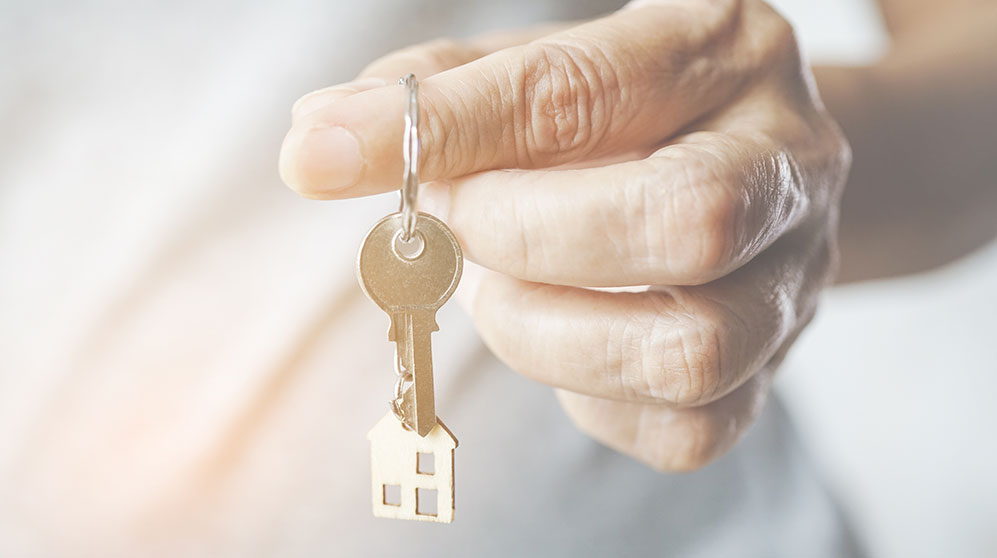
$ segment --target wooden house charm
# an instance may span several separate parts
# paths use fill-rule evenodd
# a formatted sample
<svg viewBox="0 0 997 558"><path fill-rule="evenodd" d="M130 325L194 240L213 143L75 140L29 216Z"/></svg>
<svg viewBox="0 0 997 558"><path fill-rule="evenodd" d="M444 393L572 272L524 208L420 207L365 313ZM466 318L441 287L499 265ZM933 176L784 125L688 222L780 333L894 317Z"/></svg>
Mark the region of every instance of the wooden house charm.
<svg viewBox="0 0 997 558"><path fill-rule="evenodd" d="M456 438L439 420L425 437L420 437L416 432L406 430L390 411L369 431L367 437L371 444L373 514L378 517L452 523L454 514L454 451L458 443Z"/></svg>

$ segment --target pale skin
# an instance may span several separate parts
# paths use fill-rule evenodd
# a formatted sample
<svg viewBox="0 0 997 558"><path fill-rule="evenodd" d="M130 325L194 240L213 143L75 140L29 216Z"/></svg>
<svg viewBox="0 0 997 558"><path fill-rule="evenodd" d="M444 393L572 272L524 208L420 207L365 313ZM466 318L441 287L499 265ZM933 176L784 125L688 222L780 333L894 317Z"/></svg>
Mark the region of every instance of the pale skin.
<svg viewBox="0 0 997 558"><path fill-rule="evenodd" d="M774 371L814 313L819 292L832 280L837 261L838 213L851 159L849 145L819 98L810 69L802 62L791 27L762 1L646 0L597 20L494 34L462 42L436 41L392 53L370 64L355 81L314 92L297 101L281 154L280 170L287 185L310 199L347 199L399 188L402 94L396 78L411 71L421 78L421 209L439 215L453 228L469 259L460 295L487 346L516 372L555 387L567 415L588 435L661 471L698 469L731 448L762 409ZM852 76L828 69L830 86L846 92ZM635 287L624 293L585 287Z"/></svg>

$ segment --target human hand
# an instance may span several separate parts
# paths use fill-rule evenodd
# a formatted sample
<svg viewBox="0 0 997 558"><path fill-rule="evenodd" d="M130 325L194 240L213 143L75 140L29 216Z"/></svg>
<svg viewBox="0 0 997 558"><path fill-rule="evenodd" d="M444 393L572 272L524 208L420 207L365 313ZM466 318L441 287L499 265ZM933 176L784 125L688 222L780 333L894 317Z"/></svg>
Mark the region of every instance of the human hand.
<svg viewBox="0 0 997 558"><path fill-rule="evenodd" d="M465 269L464 299L485 342L506 364L528 377L555 386L564 409L582 431L662 471L698 468L729 449L761 410L775 368L813 314L818 294L832 274L838 202L851 158L847 144L822 107L788 24L760 0L645 0L604 18L559 29L499 34L462 43L437 41L395 52L371 64L355 82L312 93L298 102L281 153L282 178L303 196L322 199L351 198L397 189L400 185L403 90L394 80L410 71L421 77L421 178L420 208L439 215L451 226L474 265ZM630 293L584 288L650 286Z"/></svg>

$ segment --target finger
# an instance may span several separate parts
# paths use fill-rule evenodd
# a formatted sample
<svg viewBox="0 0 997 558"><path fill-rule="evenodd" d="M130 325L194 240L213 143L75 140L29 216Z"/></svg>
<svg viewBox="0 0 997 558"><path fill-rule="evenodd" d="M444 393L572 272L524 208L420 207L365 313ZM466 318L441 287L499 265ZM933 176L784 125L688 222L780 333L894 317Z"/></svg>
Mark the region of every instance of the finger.
<svg viewBox="0 0 997 558"><path fill-rule="evenodd" d="M721 399L700 407L678 408L664 404L624 402L593 397L564 390L555 390L563 409L579 429L595 439L620 452L629 455L662 472L689 471L703 467L731 449L753 423L763 408L774 376L800 331L798 331L783 342L782 346L765 366L742 385Z"/></svg>
<svg viewBox="0 0 997 558"><path fill-rule="evenodd" d="M302 117L310 113L336 99L344 98L352 95L378 87L383 87L394 82L378 77L362 77L350 82L334 85L308 93L297 100L292 107L292 125L299 122Z"/></svg>
<svg viewBox="0 0 997 558"><path fill-rule="evenodd" d="M397 83L398 77L412 73L418 76L427 77L471 61L496 50L523 43L560 28L567 24L553 24L521 30L488 34L463 42L444 39L432 41L393 52L373 62L363 70L357 80L312 92L298 100L292 108L292 130L311 114L335 101L363 92ZM297 174L307 175L314 180L333 181L351 181L353 176L362 176L366 165L355 136L345 129L320 126L312 129L312 141L302 144L296 149L282 149L279 164L284 181L291 184ZM342 161L362 162L350 168L343 168ZM304 196L317 197L309 191L300 191ZM290 159L295 157L300 160L296 169L294 161Z"/></svg>
<svg viewBox="0 0 997 558"><path fill-rule="evenodd" d="M744 18L758 18L756 3L704 3L697 0L680 0L628 10L519 46L506 49L424 79L420 91L422 153L419 166L424 180L447 178L493 168L534 168L555 165L656 143L735 96L759 66L768 63L773 49L784 48L785 39L765 28L754 35L731 33L731 29L764 27L739 23ZM334 102L303 119L287 136L282 152L282 177L302 194L320 198L340 198L373 194L396 188L402 165L398 152L402 134L403 92L401 86L372 89Z"/></svg>
<svg viewBox="0 0 997 558"><path fill-rule="evenodd" d="M424 79L443 71L462 65L499 50L524 44L539 38L578 24L582 22L557 22L530 26L522 29L504 30L486 33L467 39L460 40L448 39L438 39L395 51L371 63L360 73L360 77L377 77L396 80L402 76L412 73Z"/></svg>
<svg viewBox="0 0 997 558"><path fill-rule="evenodd" d="M501 360L528 378L557 387L603 398L696 406L715 401L741 385L771 359L779 347L806 323L815 308L817 294L830 273L829 238L824 234L802 230L783 238L745 267L720 280L703 286L648 289L643 292L610 292L525 282L495 272L469 273L464 280L470 282L460 300L472 299L469 310L482 339Z"/></svg>
<svg viewBox="0 0 997 558"><path fill-rule="evenodd" d="M547 171L492 171L425 185L421 198L421 208L440 217L452 227L470 259L495 270L529 281L578 286L611 286L661 284L678 285L701 284L727 274L744 264L799 222L814 203L801 180L797 162L787 149L756 134L745 136L722 133L696 133L646 158L592 169Z"/></svg>
<svg viewBox="0 0 997 558"><path fill-rule="evenodd" d="M767 370L756 375L730 394L705 406L692 408L676 408L659 404L624 402L597 398L562 390L556 391L564 411L580 430L613 449L633 457L655 469L664 472L688 471L700 468L727 452L746 431L760 413L766 402L771 373Z"/></svg>
<svg viewBox="0 0 997 558"><path fill-rule="evenodd" d="M292 120L295 124L302 118L336 100L377 87L395 84L399 78L412 73L422 79L477 59L494 51L525 43L577 23L564 22L534 26L524 29L501 31L484 34L467 40L438 39L396 50L372 62L363 69L354 81L321 89L307 94L297 101L292 108Z"/></svg>
<svg viewBox="0 0 997 558"><path fill-rule="evenodd" d="M488 52L472 43L444 39L440 39L397 50L374 61L361 71L355 81L322 89L308 94L297 101L292 109L293 123L297 124L308 115L336 100L378 87L396 84L400 77L412 73L422 78L430 76L481 57Z"/></svg>

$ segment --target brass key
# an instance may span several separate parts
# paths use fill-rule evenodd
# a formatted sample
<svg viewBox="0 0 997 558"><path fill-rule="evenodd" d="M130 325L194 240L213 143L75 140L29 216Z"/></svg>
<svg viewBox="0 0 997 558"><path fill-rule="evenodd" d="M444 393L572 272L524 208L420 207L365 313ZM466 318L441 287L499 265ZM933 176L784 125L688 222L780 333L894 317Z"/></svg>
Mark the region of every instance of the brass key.
<svg viewBox="0 0 997 558"><path fill-rule="evenodd" d="M452 296L461 276L463 259L460 247L452 232L438 219L428 214L418 212L413 236L407 243L403 239L403 212L398 212L385 217L375 224L364 240L358 258L359 279L365 294L390 316L388 339L396 343L397 359L407 372L412 374L412 386L405 391L401 408L404 423L424 438L436 424L431 343L431 333L439 329L435 319L436 312Z"/></svg>

